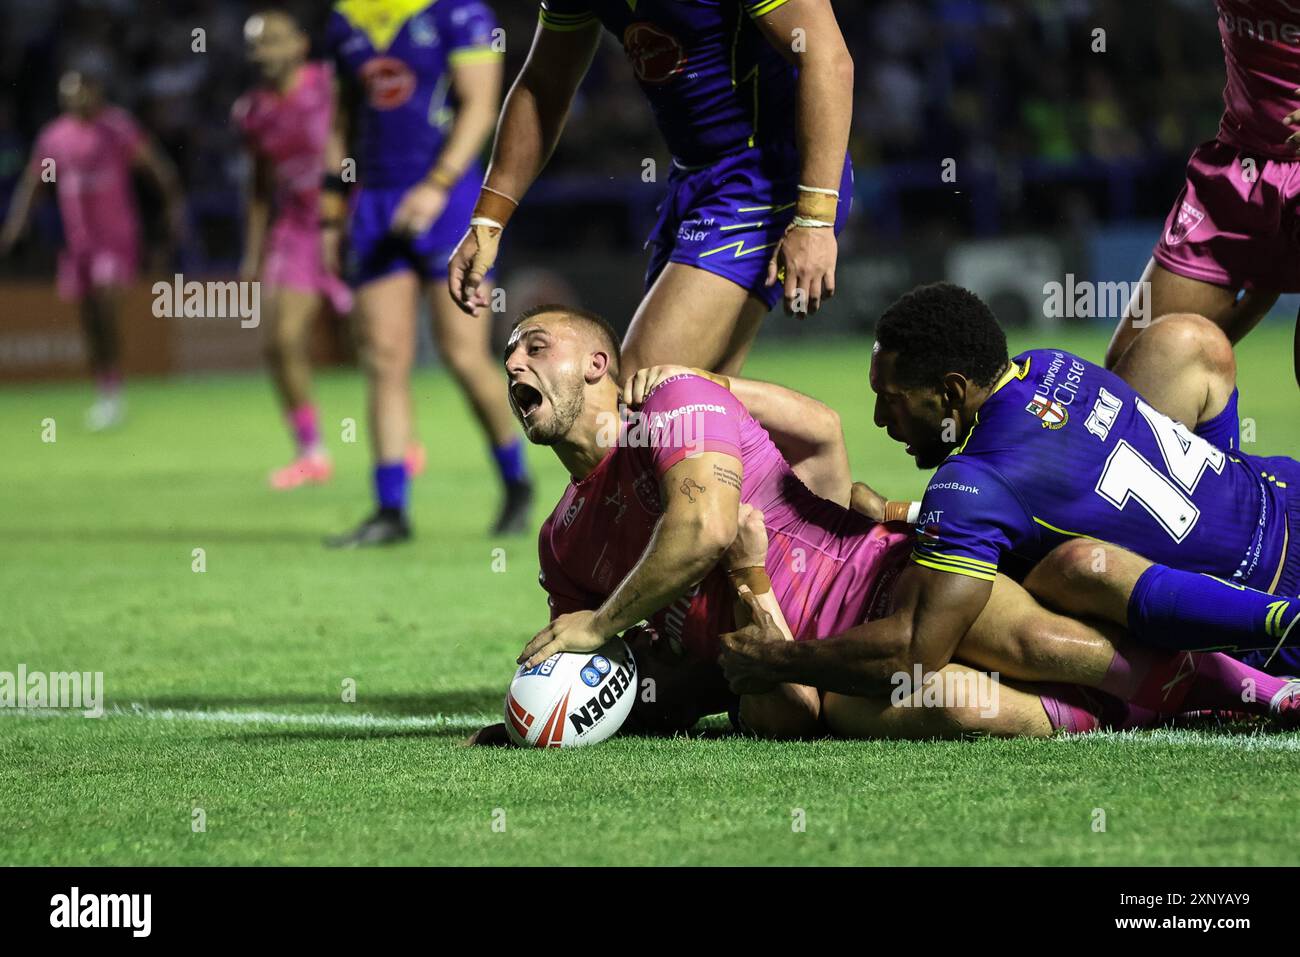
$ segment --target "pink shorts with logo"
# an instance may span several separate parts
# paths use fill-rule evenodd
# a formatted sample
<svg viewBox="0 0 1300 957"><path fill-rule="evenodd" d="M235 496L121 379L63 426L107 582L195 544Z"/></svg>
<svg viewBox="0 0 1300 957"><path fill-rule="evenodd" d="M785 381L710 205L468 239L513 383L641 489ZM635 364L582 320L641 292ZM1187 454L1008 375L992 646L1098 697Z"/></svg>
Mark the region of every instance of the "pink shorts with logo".
<svg viewBox="0 0 1300 957"><path fill-rule="evenodd" d="M57 289L61 298L71 301L82 299L93 290L126 286L135 281L138 270L138 247L132 243L120 243L92 248L75 250L65 249L59 253L57 275Z"/></svg>
<svg viewBox="0 0 1300 957"><path fill-rule="evenodd" d="M1300 292L1300 217L1296 208L1300 193L1300 163L1247 154L1218 139L1199 145L1188 162L1185 186L1173 206L1153 255L1161 266L1178 275L1234 289L1251 288L1284 292Z"/></svg>
<svg viewBox="0 0 1300 957"><path fill-rule="evenodd" d="M268 234L261 280L270 286L320 293L327 297L333 310L339 315L345 315L352 309L352 295L346 284L338 277L327 272L322 264L320 233L316 228L278 221Z"/></svg>

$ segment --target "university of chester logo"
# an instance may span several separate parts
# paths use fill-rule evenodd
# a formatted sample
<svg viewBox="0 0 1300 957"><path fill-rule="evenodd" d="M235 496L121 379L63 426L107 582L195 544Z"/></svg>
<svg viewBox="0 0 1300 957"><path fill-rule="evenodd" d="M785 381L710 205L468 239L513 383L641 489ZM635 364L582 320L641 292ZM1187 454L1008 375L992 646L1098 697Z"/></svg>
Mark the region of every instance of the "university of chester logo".
<svg viewBox="0 0 1300 957"><path fill-rule="evenodd" d="M681 71L687 60L685 52L680 42L674 36L647 22L637 22L629 25L624 32L623 41L626 54L638 79L645 83L656 84L666 83Z"/></svg>
<svg viewBox="0 0 1300 957"><path fill-rule="evenodd" d="M1042 397L1034 396L1025 409L1039 419L1044 428L1055 430L1063 427L1068 422L1068 411L1062 404Z"/></svg>

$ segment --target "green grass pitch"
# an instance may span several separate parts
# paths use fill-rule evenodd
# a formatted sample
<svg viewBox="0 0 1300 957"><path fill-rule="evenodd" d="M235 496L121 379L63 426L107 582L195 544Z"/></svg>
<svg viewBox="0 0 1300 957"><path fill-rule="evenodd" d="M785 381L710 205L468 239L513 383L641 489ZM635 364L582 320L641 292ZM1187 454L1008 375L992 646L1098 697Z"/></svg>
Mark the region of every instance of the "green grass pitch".
<svg viewBox="0 0 1300 957"><path fill-rule="evenodd" d="M263 378L231 377L129 384L129 424L111 435L88 435L80 423L90 390L83 384L0 388L0 670L103 671L110 713L101 720L0 711L0 864L1287 864L1300 734L1158 732L1040 741L762 743L723 736L659 741L615 740L593 749L547 753L460 747L470 729L497 716L516 650L546 620L533 537L492 542L483 534L496 493L485 450L448 378L438 372L419 375L416 401L431 468L414 486L415 543L383 552L324 552L319 539L360 518L369 501L364 433L351 445L338 441L342 419L365 420L361 382L354 372L322 376L318 395L339 474L332 485L285 495L267 490L264 473L287 456L287 443ZM841 410L856 474L897 498L920 492L924 476L870 424L866 341L764 346L746 371L809 391ZM1288 328L1259 329L1241 348L1242 410L1261 453L1294 453L1300 445ZM563 471L545 449L529 449L541 486L539 522L564 487ZM1069 333L1055 341L1097 359L1105 342L1099 334ZM56 421L56 442L41 441L46 418ZM346 679L356 682L356 703L341 700ZM207 571L191 570L201 547Z"/></svg>

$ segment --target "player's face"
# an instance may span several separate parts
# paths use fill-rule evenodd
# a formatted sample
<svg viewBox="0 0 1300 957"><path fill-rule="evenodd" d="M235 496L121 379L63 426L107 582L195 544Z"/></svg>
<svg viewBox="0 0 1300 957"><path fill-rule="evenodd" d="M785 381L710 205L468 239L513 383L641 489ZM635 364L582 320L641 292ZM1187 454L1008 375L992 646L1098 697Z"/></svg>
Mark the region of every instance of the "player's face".
<svg viewBox="0 0 1300 957"><path fill-rule="evenodd" d="M305 37L288 18L273 14L255 14L245 23L244 33L248 59L255 65L265 81L274 83L284 78L303 61L306 51Z"/></svg>
<svg viewBox="0 0 1300 957"><path fill-rule="evenodd" d="M886 430L890 438L905 445L907 453L913 457L918 468L931 469L940 465L954 444L946 440L954 431L940 389L905 388L897 380L894 353L882 352L878 344L873 351L870 373L871 386L876 395L874 419L876 425Z"/></svg>
<svg viewBox="0 0 1300 957"><path fill-rule="evenodd" d="M509 402L530 443L553 446L568 434L584 408L584 366L589 351L582 339L571 327L561 321L547 323L537 316L515 330L505 350L505 366L509 381Z"/></svg>
<svg viewBox="0 0 1300 957"><path fill-rule="evenodd" d="M92 115L98 108L100 101L99 90L95 83L88 80L81 74L74 71L63 74L59 81L59 98L63 109L83 117Z"/></svg>

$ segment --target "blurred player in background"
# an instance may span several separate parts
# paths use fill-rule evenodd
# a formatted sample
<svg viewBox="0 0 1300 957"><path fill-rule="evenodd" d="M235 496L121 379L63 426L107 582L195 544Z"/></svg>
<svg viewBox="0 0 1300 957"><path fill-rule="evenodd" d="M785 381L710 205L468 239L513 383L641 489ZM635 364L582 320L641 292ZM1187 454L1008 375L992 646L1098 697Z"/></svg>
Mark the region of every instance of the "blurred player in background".
<svg viewBox="0 0 1300 957"><path fill-rule="evenodd" d="M787 311L814 312L834 293L837 243L851 200L852 174L847 152L852 109L853 66L829 0L723 0L705 5L664 0L542 0L539 23L527 61L505 101L488 172L470 226L451 263L450 291L468 312L478 314L489 302L485 273L494 263L502 229L556 147L572 101L600 41L602 24L621 41L674 159L667 192L648 243L652 251L646 274L646 292L623 343L625 374L653 364L676 362L721 372L739 371L763 317L783 295ZM643 159L630 155L627 168L641 172Z"/></svg>
<svg viewBox="0 0 1300 957"><path fill-rule="evenodd" d="M414 433L409 377L415 354L418 298L423 284L431 308L435 338L441 354L468 399L488 439L504 488L504 500L492 532L511 533L524 530L532 494L520 440L489 353L491 313L467 321L445 288L447 260L468 223L482 173L476 159L495 122L500 94L502 53L494 42L495 16L479 0L344 0L335 5L327 29L327 47L335 59L350 109L338 109L323 202L323 225L327 262L336 257L342 224L340 168L344 158L355 156L360 178L348 222L349 276L357 292L370 394L370 421L377 511L353 531L328 541L333 547L353 547L398 542L411 536L406 508L409 475L420 463L406 460Z"/></svg>
<svg viewBox="0 0 1300 957"><path fill-rule="evenodd" d="M310 39L289 13L269 8L248 18L244 30L249 59L258 69L263 83L235 102L231 118L244 137L253 170L245 207L245 251L239 274L242 282L261 280L266 355L281 404L297 448L294 462L271 473L271 486L281 490L329 480L333 466L320 440L317 410L312 398L309 341L311 324L325 298L340 315L351 310L351 294L341 280L323 267L319 224L319 196L325 149L330 130L333 92L332 72L328 64L306 62Z"/></svg>
<svg viewBox="0 0 1300 957"><path fill-rule="evenodd" d="M88 73L69 71L60 76L58 91L62 114L41 129L0 233L0 255L7 255L25 230L36 194L43 183L54 183L66 245L59 255L57 286L62 299L78 302L91 368L99 394L87 413L87 426L95 432L121 423L125 412L117 319L121 292L136 279L140 255L140 227L131 181L132 170L139 170L151 179L161 193L170 240L175 244L183 232L184 200L175 168L125 110L106 103L101 79Z"/></svg>
<svg viewBox="0 0 1300 957"><path fill-rule="evenodd" d="M1175 312L1203 315L1222 328L1234 345L1259 323L1282 293L1300 292L1300 161L1300 47L1287 35L1300 35L1300 4L1283 0L1215 0L1227 78L1223 93L1225 107L1217 137L1199 146L1188 161L1185 185L1176 199L1134 299L1115 332L1105 357L1106 368L1114 368L1127 348L1152 319ZM1300 342L1297 338L1296 376L1300 382Z"/></svg>

